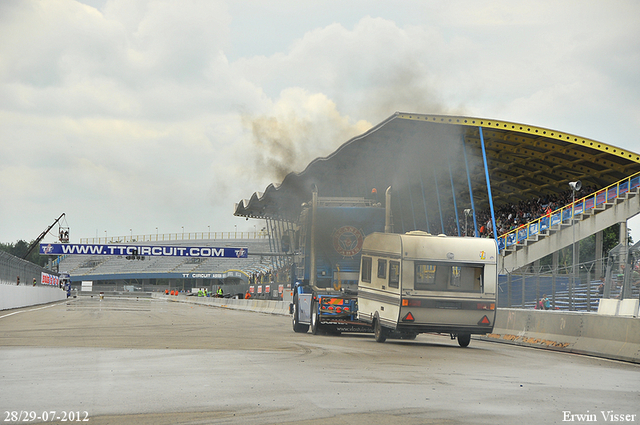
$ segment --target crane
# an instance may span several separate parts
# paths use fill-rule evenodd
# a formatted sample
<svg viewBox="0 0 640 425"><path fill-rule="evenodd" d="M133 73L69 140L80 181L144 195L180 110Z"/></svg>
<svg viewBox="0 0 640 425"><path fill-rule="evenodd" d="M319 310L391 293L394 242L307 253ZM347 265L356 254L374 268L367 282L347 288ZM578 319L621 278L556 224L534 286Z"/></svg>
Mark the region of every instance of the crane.
<svg viewBox="0 0 640 425"><path fill-rule="evenodd" d="M65 215L65 213L62 213L53 223L34 240L28 248L26 252L23 257L23 259L25 259L30 255L33 250L47 234Z"/></svg>

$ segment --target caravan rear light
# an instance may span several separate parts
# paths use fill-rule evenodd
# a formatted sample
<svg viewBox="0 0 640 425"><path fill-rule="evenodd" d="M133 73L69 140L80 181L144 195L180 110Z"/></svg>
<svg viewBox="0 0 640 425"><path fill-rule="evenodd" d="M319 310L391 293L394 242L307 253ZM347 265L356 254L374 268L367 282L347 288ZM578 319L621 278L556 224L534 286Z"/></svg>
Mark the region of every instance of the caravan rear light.
<svg viewBox="0 0 640 425"><path fill-rule="evenodd" d="M337 313L341 313L342 309L341 307L336 307L336 311Z"/></svg>
<svg viewBox="0 0 640 425"><path fill-rule="evenodd" d="M495 303L478 303L477 305L477 309L480 310L491 310L491 311L495 310Z"/></svg>
<svg viewBox="0 0 640 425"><path fill-rule="evenodd" d="M350 308L348 307L344 307L344 312L349 312L350 310Z"/></svg>
<svg viewBox="0 0 640 425"><path fill-rule="evenodd" d="M403 299L402 302L402 306L405 307L407 306L412 307L420 307L421 305L421 300L413 299Z"/></svg>

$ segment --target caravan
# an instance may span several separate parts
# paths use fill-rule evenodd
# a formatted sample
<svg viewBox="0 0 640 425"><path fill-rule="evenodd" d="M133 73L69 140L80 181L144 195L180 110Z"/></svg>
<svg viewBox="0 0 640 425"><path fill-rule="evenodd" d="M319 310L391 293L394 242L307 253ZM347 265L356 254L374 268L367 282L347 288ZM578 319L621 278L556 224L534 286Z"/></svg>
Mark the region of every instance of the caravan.
<svg viewBox="0 0 640 425"><path fill-rule="evenodd" d="M414 231L405 234L383 233L374 233L366 237L363 244L358 289L358 319L373 326L376 341L384 342L388 336L394 334L406 339L414 339L418 333L430 332L451 334L452 339L456 337L460 346L467 347L472 334L486 334L492 331L495 318L497 279L497 245L493 239L460 237L436 236L420 231Z"/></svg>

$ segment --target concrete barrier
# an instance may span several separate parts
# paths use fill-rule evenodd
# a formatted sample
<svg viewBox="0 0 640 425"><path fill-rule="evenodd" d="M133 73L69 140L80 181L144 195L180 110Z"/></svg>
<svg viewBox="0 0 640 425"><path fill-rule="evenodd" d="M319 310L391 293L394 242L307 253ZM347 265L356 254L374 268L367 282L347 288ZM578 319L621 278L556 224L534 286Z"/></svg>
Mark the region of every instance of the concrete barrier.
<svg viewBox="0 0 640 425"><path fill-rule="evenodd" d="M640 319L634 318L582 312L567 312L515 309L498 309L493 333L483 337L484 340L502 342L531 347L550 349L632 362L640 364Z"/></svg>
<svg viewBox="0 0 640 425"><path fill-rule="evenodd" d="M181 294L177 296L166 295L163 293L157 293L152 293L152 298L165 299L169 301L208 305L217 307L234 309L281 315L289 315L289 303L281 301L250 299L240 299L224 298L206 297L188 296Z"/></svg>
<svg viewBox="0 0 640 425"><path fill-rule="evenodd" d="M101 294L107 297L114 298L151 298L153 293L149 292L136 291L132 292L122 291L72 291L72 295L76 295L82 297L97 297L99 298Z"/></svg>
<svg viewBox="0 0 640 425"><path fill-rule="evenodd" d="M29 285L0 284L0 310L12 309L48 303L63 300L67 298L66 291L55 286Z"/></svg>

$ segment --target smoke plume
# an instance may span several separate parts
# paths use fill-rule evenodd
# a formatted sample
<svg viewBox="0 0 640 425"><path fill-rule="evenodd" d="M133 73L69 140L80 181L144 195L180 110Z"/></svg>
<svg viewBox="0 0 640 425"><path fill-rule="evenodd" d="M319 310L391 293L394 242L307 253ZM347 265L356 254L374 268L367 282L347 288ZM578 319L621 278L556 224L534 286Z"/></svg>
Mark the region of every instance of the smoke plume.
<svg viewBox="0 0 640 425"><path fill-rule="evenodd" d="M284 90L279 100L274 106L273 114L255 116L243 115L243 125L251 132L255 158L255 171L260 175L280 182L288 173L302 171L313 159L328 155L346 141L370 128L371 124L365 121L354 122L350 117L341 115L338 111L335 104L322 94L310 94L301 89L295 88Z"/></svg>

